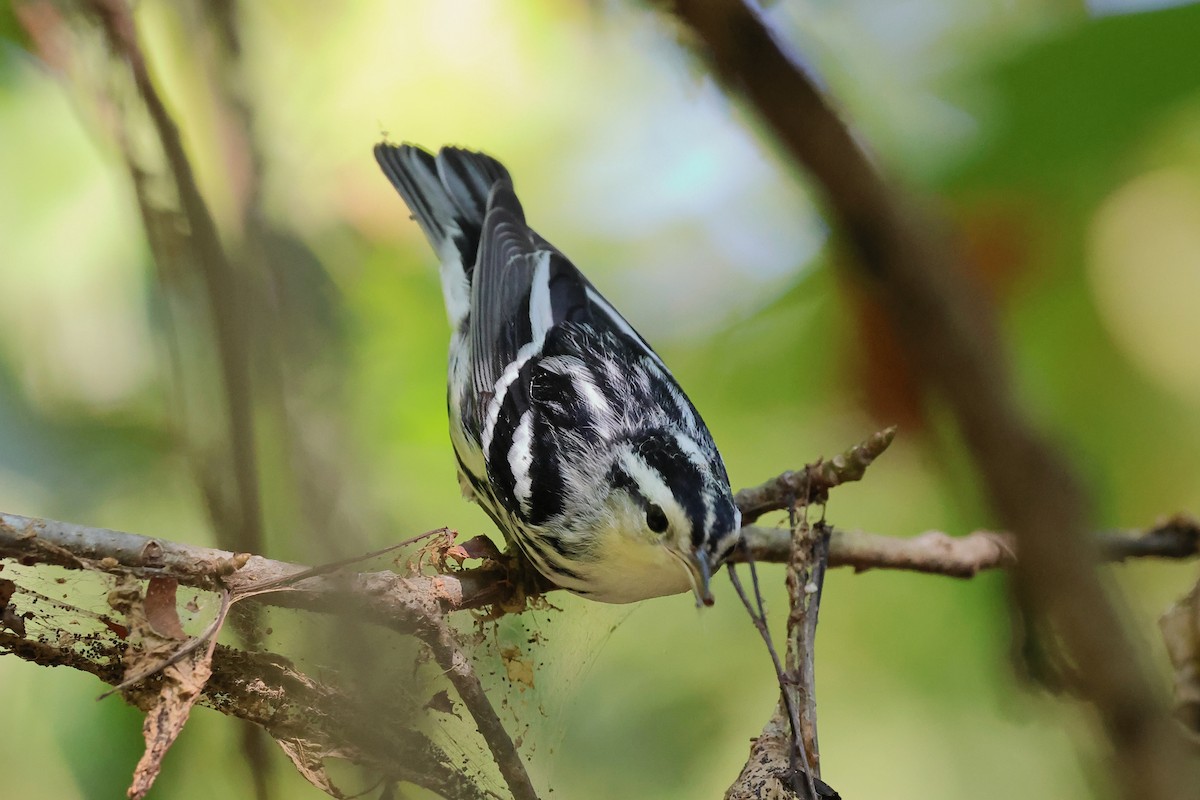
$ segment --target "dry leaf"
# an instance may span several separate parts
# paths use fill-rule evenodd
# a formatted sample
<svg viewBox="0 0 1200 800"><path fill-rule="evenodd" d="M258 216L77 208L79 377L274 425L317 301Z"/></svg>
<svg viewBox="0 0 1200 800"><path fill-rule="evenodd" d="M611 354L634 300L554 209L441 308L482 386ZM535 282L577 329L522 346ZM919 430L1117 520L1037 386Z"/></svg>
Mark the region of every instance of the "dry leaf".
<svg viewBox="0 0 1200 800"><path fill-rule="evenodd" d="M19 637L23 638L26 636L25 621L26 616L17 613L14 605L5 605L0 613L0 630L7 628Z"/></svg>
<svg viewBox="0 0 1200 800"><path fill-rule="evenodd" d="M276 739L276 741L301 775L313 785L332 797L344 800L345 796L332 782L324 766L324 758L329 757L336 757L338 754L326 750L318 745L303 739Z"/></svg>
<svg viewBox="0 0 1200 800"><path fill-rule="evenodd" d="M162 759L182 730L211 673L211 649L201 648L162 670L163 684L155 706L148 711L142 727L146 749L135 770L133 780L127 794L133 800L144 797L151 787L161 768Z"/></svg>
<svg viewBox="0 0 1200 800"><path fill-rule="evenodd" d="M176 605L176 592L179 582L173 578L150 578L144 600L144 605L147 621L156 633L167 638L181 640L189 638L182 627Z"/></svg>
<svg viewBox="0 0 1200 800"><path fill-rule="evenodd" d="M534 676L532 664L523 655L518 646L503 647L500 654L504 664L509 682L518 687L521 692L534 688Z"/></svg>
<svg viewBox="0 0 1200 800"><path fill-rule="evenodd" d="M215 643L215 635L207 647L201 647L158 669L180 651L181 640L160 632L151 624L148 607L157 606L154 612L159 626L171 627L163 618L166 604L174 614L174 587L159 585L153 602L142 598L138 581L124 575L109 596L109 605L125 615L133 645L125 653L125 673L127 677L160 673L162 682L157 698L144 719L142 732L147 746L136 768L127 795L134 800L142 799L152 786L161 769L162 759L180 733L211 674L211 661Z"/></svg>
<svg viewBox="0 0 1200 800"><path fill-rule="evenodd" d="M25 627L23 617L16 612L15 606L10 605L10 601L17 588L16 583L8 579L0 579L0 630L7 628L11 630L20 637L25 638Z"/></svg>
<svg viewBox="0 0 1200 800"><path fill-rule="evenodd" d="M454 545L446 551L446 556L457 559L461 562L470 559L479 559L487 561L499 561L503 556L494 542L489 537L480 535Z"/></svg>
<svg viewBox="0 0 1200 800"><path fill-rule="evenodd" d="M461 720L462 718L454 709L454 705L449 696L448 691L443 689L433 695L423 708L455 716Z"/></svg>
<svg viewBox="0 0 1200 800"><path fill-rule="evenodd" d="M1190 592L1174 604L1160 619L1159 624L1170 658L1175 669L1175 714L1193 736L1200 738L1200 583Z"/></svg>

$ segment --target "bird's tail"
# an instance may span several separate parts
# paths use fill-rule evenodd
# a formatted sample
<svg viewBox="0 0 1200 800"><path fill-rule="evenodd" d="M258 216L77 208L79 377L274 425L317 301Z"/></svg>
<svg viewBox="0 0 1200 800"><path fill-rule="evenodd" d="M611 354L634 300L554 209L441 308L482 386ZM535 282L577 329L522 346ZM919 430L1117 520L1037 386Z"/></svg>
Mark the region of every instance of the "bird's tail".
<svg viewBox="0 0 1200 800"><path fill-rule="evenodd" d="M490 189L499 181L511 181L508 171L496 160L484 154L451 147L442 148L436 157L419 147L407 144L397 146L381 142L374 149L376 159L409 208L431 244L445 262L448 256L447 244L453 243L468 282L477 252Z"/></svg>

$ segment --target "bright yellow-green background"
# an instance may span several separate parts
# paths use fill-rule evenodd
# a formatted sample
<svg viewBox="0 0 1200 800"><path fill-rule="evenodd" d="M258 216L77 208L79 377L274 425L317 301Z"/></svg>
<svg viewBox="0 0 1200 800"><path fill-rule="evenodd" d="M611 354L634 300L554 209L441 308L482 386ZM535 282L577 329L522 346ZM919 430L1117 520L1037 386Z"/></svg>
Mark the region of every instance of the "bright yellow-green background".
<svg viewBox="0 0 1200 800"><path fill-rule="evenodd" d="M441 524L487 532L484 515L459 500L443 412L445 331L432 255L369 154L378 138L475 146L504 158L535 226L572 257L660 350L707 419L739 487L839 450L889 421L865 413L861 339L833 270L826 226L796 176L674 42L675 28L641 7L617 3L478 1L329 3L272 1L244 4L242 81L265 158L266 207L273 223L301 237L329 277L333 319L313 320L316 335L337 338L338 368L299 401L341 421L347 502L362 505L374 546ZM1140 526L1200 503L1200 73L1194 60L1200 17L1197 7L1120 14L1141 4L1022 2L773 2L769 15L831 90L886 169L956 220L999 220L1000 242L1020 255L998 293L1020 391L1031 412L1075 458L1096 499L1096 527ZM162 341L151 315L152 268L125 172L107 137L83 125L66 91L28 54L9 11L2 12L0 74L0 509L212 544L197 490L167 436ZM1112 796L1085 710L1019 686L1011 667L1004 579L990 574L968 582L895 573L837 573L827 583L817 660L824 775L847 799L1074 798ZM735 776L776 695L765 653L723 578L716 608L699 615L685 596L644 603L611 637L560 719L566 738L552 756L557 798L715 798ZM138 716L113 699L96 704L94 679L0 658L1 794L9 798L119 797L139 752ZM862 484L837 489L828 516L837 525L907 536L933 527L959 533L992 523L944 419L904 433ZM207 198L230 240L237 171L196 52L207 40L175 3L143 0L137 18L160 86L179 120ZM156 797L252 796L232 724L200 710L167 760ZM1150 658L1168 676L1153 620L1195 578L1192 565L1139 564L1114 569ZM320 548L289 538L291 517L268 480L268 555L315 560ZM272 779L281 797L318 797L279 758ZM283 464L266 423L262 434L267 472ZM783 608L779 569L763 569L775 610Z"/></svg>

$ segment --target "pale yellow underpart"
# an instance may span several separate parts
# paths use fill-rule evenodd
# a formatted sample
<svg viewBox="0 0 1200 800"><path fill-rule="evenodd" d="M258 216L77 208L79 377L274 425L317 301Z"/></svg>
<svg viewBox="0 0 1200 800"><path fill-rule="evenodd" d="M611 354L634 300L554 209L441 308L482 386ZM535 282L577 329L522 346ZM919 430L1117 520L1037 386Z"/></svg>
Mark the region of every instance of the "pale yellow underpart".
<svg viewBox="0 0 1200 800"><path fill-rule="evenodd" d="M664 505L672 524L666 536L652 533L646 528L644 510L619 494L611 497L614 513L595 530L596 542L593 560L572 566L585 574L588 597L602 602L627 603L655 597L692 591L696 578L690 574L681 553L673 552L673 538L680 532L687 540L691 533L679 529L679 522L669 505Z"/></svg>

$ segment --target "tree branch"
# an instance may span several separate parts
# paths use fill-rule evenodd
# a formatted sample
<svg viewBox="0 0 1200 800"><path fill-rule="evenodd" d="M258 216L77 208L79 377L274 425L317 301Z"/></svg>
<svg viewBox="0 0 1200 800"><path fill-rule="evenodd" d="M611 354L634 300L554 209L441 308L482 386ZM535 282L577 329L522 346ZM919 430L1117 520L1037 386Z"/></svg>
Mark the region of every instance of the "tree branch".
<svg viewBox="0 0 1200 800"><path fill-rule="evenodd" d="M854 530L834 530L830 542L830 567L851 567L857 572L878 569L904 570L960 578L969 578L984 570L1014 567L1017 563L1017 544L1013 534L983 530L956 537L940 531L928 531L907 539ZM1121 562L1133 558L1188 559L1200 556L1200 523L1188 516L1178 515L1148 529L1106 532L1095 535L1100 562ZM742 532L755 562L782 562L786 560L790 544L790 532L785 529L750 526ZM738 554L737 560L747 560L745 554Z"/></svg>
<svg viewBox="0 0 1200 800"><path fill-rule="evenodd" d="M244 554L166 542L121 532L0 514L0 558L17 558L22 564L46 563L74 569L86 569L141 578L172 577L185 585L207 590L226 589L237 598L253 598L265 603L328 613L342 613L416 636L426 643L467 707L516 800L536 800L536 794L515 746L488 699L471 664L444 619L445 608L439 582L442 576L403 578L391 572L302 576L320 571Z"/></svg>
<svg viewBox="0 0 1200 800"><path fill-rule="evenodd" d="M426 642L474 717L515 797L534 797L517 752L444 619L444 614L517 597L504 568L496 564L447 574L402 576L387 571L342 574L264 558L56 521L0 514L0 556L27 565L41 563L143 578L171 577L186 585L209 591L225 590L259 603L344 615L417 636ZM967 578L981 570L1015 565L1017 556L1013 536L981 530L957 539L934 531L907 540L857 531L833 531L829 545L831 566L850 566L857 570L900 569ZM330 712L305 723L303 716L282 715L295 728L268 731L286 747L290 740L309 742L304 752L342 756L400 780L412 779L402 765L408 763L450 797L475 797L456 773L417 762L389 761L397 753L381 749L372 732L354 731L345 717ZM323 703L353 709L338 691L284 671L275 677L246 673L241 660L257 657L219 647L205 702L227 714L254 721L263 701L253 677L263 677L265 697L286 697L296 709L323 708ZM1123 531L1100 535L1098 551L1111 562L1143 557L1190 558L1200 553L1200 524L1180 515L1146 531ZM94 660L18 635L2 634L0 648L41 664L63 664L87 671L114 685L120 680L119 668L105 673L103 653L93 650ZM791 551L791 530L749 526L742 531L755 561L787 562ZM786 716L765 728L757 746L761 758L782 754L786 764L790 737ZM422 757L440 764L430 743L383 730L379 736L425 753ZM787 485L789 473L764 485ZM261 656L269 661L256 667L266 671L278 656ZM833 790L818 782L818 793ZM240 695L229 686L244 686Z"/></svg>
<svg viewBox="0 0 1200 800"><path fill-rule="evenodd" d="M413 609L432 601L441 613L477 608L513 599L516 594L503 567L495 565L433 575L401 576L389 571L314 575L289 585L288 579L311 568L287 562L58 521L0 513L0 558L133 575L140 578L173 577L183 585L213 592L225 588L239 594L271 583L279 586L252 599L263 604L360 617L407 634L425 622L425 612L415 613ZM967 579L983 570L1012 567L1018 561L1015 540L1010 534L980 530L958 538L935 530L909 538L834 529L830 542L830 567L852 567L858 572L875 569L898 569ZM1118 562L1133 558L1189 559L1200 555L1200 522L1180 514L1152 528L1099 534L1099 554L1104 560ZM787 529L748 526L742 530L750 555L755 562L787 563L792 533ZM734 560L745 561L748 553L739 551Z"/></svg>

